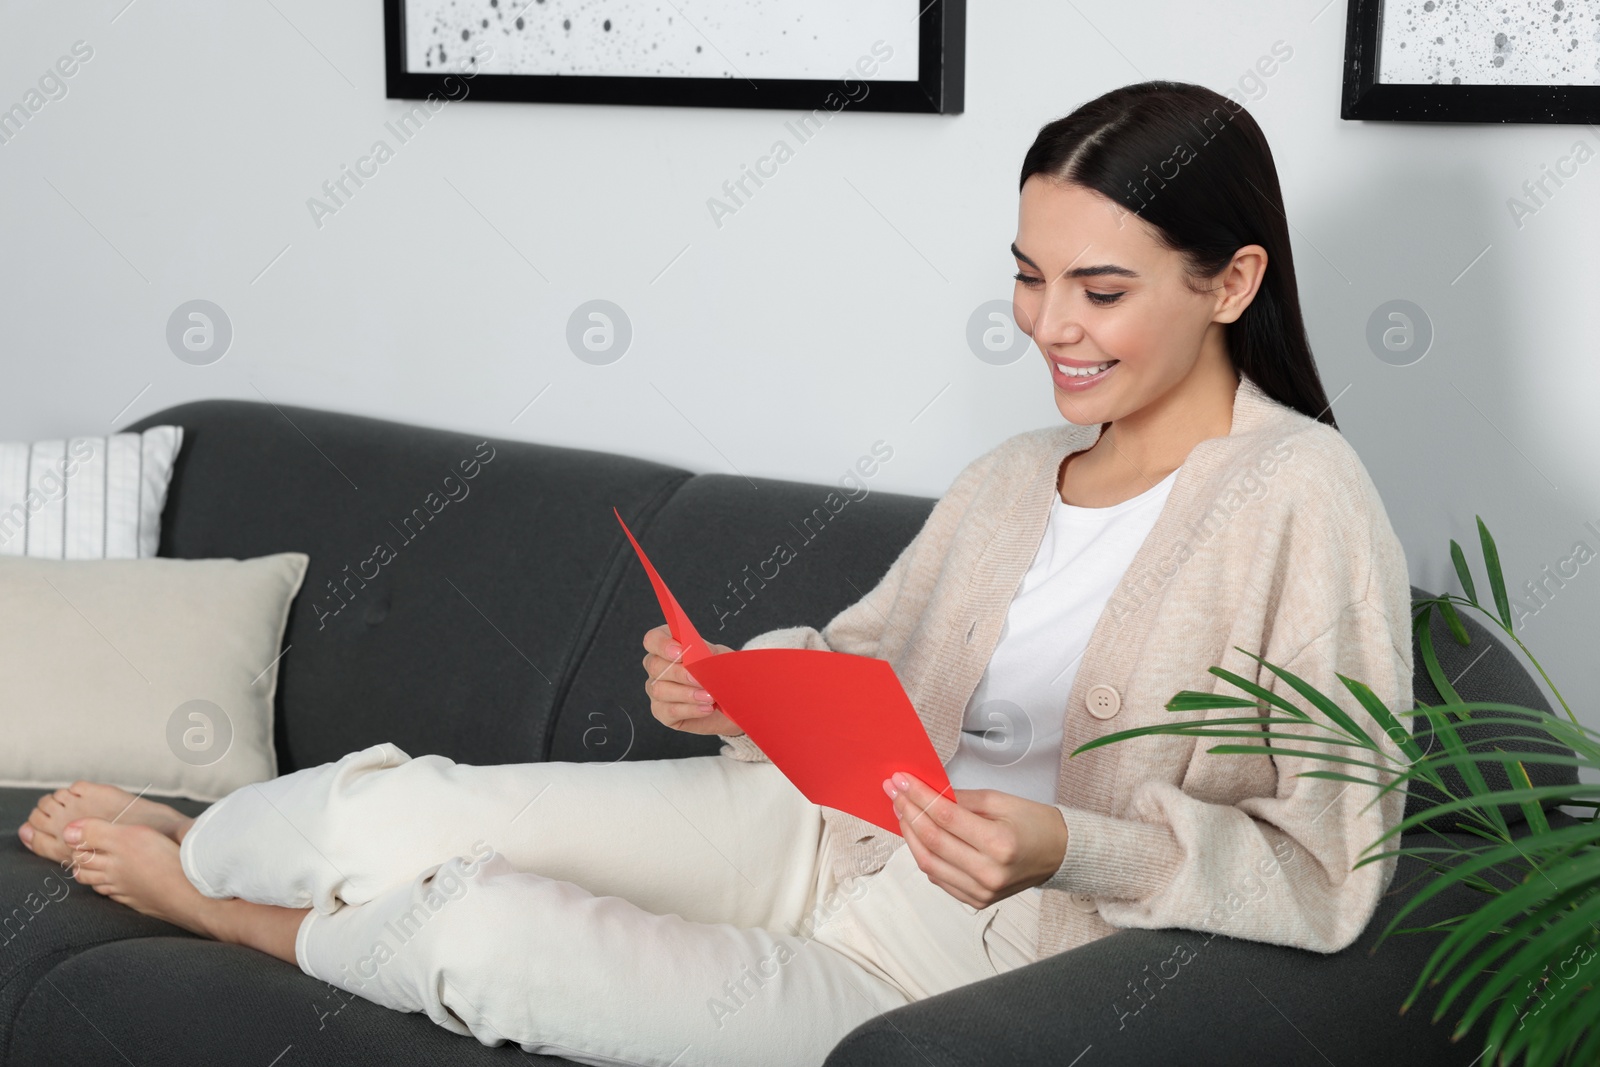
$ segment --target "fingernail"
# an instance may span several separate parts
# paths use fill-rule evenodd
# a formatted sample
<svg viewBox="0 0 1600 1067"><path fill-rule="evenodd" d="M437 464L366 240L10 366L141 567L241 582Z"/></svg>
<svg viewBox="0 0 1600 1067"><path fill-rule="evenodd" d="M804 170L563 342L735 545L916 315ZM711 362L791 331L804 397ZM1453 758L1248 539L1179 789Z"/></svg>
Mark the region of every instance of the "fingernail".
<svg viewBox="0 0 1600 1067"><path fill-rule="evenodd" d="M34 828L29 824L25 823L19 829L19 836L25 844L30 844L34 833Z"/></svg>
<svg viewBox="0 0 1600 1067"><path fill-rule="evenodd" d="M671 657L675 657L681 653L681 646L674 642L669 642L664 649L665 654Z"/></svg>
<svg viewBox="0 0 1600 1067"><path fill-rule="evenodd" d="M696 701L708 704L712 702L712 698L708 691L701 689L696 689L693 694Z"/></svg>
<svg viewBox="0 0 1600 1067"><path fill-rule="evenodd" d="M907 775L902 772L896 772L892 777L893 782L898 786L900 790L909 790L911 784Z"/></svg>
<svg viewBox="0 0 1600 1067"><path fill-rule="evenodd" d="M63 832L63 839L69 843L77 843L81 841L83 836L83 831L81 827L74 824L67 827Z"/></svg>
<svg viewBox="0 0 1600 1067"><path fill-rule="evenodd" d="M891 800L897 796L899 791L891 779L885 779L882 784L886 793Z"/></svg>

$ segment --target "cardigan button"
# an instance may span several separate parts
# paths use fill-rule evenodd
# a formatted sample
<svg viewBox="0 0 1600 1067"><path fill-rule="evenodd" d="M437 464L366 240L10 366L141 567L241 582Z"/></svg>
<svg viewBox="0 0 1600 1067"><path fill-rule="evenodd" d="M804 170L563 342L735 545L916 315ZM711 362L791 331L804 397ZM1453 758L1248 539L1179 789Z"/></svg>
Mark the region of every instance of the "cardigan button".
<svg viewBox="0 0 1600 1067"><path fill-rule="evenodd" d="M1121 703L1120 695L1114 687L1104 684L1097 684L1089 689L1086 695L1087 708L1090 714L1099 719L1105 720L1113 717L1118 713Z"/></svg>
<svg viewBox="0 0 1600 1067"><path fill-rule="evenodd" d="M1097 905L1092 896L1082 893L1071 893L1068 897L1069 904L1078 911L1086 913L1093 913L1097 911Z"/></svg>

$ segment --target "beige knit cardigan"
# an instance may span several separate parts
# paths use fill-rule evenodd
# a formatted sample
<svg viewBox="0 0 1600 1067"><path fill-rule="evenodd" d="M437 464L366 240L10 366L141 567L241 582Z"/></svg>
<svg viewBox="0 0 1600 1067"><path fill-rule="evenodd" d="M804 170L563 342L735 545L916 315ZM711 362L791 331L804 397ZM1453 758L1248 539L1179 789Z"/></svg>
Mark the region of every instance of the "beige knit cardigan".
<svg viewBox="0 0 1600 1067"><path fill-rule="evenodd" d="M1175 714L1162 706L1181 689L1248 695L1207 671L1216 664L1286 696L1323 722L1322 714L1236 645L1309 681L1382 739L1369 715L1335 676L1335 671L1365 683L1394 712L1414 707L1409 578L1403 551L1365 467L1340 432L1272 399L1241 374L1227 436L1203 440L1188 453L1157 519L1092 630L1068 699L1056 800L1070 838L1061 867L1043 886L1037 954L1040 959L1128 927L1192 929L1331 953L1350 944L1368 923L1395 870L1393 857L1352 870L1363 850L1401 820L1405 796L1397 789L1375 804L1373 787L1295 776L1302 770L1352 770L1303 756L1207 754L1215 740L1149 735L1070 755L1092 738L1142 725L1241 715L1237 709ZM1009 605L1043 538L1065 456L1093 445L1102 427L1067 423L1013 435L965 467L875 588L818 630L805 625L772 630L748 640L742 648L814 648L884 658L896 671L943 763L956 751L964 711L997 643ZM877 870L903 839L847 813L824 806L840 879ZM743 760L767 759L746 735L723 736L722 755ZM1404 757L1388 738L1386 752L1399 765Z"/></svg>

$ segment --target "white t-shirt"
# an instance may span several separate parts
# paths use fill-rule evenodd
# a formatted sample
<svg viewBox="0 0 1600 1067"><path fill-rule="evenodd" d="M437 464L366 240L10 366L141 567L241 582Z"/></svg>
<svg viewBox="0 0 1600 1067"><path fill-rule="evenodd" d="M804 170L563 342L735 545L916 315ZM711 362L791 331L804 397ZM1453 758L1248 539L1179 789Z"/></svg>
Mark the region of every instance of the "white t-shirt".
<svg viewBox="0 0 1600 1067"><path fill-rule="evenodd" d="M959 746L945 768L954 789L990 788L1049 804L1055 803L1066 707L1080 660L1102 611L1155 522L1178 474L1176 470L1141 494L1110 507L1094 508L1067 505L1057 493L1039 548L1012 601L997 646L965 710Z"/></svg>

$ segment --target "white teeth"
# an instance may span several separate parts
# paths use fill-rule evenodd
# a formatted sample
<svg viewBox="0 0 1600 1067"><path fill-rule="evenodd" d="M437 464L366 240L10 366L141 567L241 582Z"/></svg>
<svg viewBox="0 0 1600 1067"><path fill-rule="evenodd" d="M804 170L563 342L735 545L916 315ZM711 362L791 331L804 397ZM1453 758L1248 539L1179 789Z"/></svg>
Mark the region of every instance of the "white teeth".
<svg viewBox="0 0 1600 1067"><path fill-rule="evenodd" d="M1057 363L1056 365L1059 371L1066 376L1083 377L1091 376L1104 370L1117 361L1108 361L1092 367L1079 368Z"/></svg>

